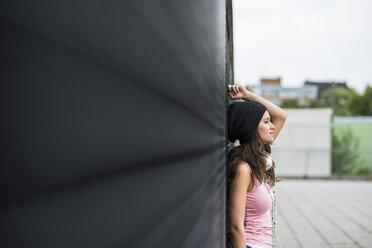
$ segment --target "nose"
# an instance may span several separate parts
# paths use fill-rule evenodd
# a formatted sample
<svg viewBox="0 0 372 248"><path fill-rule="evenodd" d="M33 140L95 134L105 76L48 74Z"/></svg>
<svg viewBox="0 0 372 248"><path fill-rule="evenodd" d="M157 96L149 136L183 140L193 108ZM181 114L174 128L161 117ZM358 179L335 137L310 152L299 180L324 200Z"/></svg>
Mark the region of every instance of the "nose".
<svg viewBox="0 0 372 248"><path fill-rule="evenodd" d="M272 123L270 128L273 130L275 129L274 123L273 125Z"/></svg>

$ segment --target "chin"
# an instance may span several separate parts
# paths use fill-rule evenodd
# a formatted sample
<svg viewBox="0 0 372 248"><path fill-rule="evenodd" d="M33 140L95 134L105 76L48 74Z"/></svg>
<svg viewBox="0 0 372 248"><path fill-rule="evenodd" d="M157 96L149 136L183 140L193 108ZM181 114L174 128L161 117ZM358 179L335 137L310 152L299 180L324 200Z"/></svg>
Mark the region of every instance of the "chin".
<svg viewBox="0 0 372 248"><path fill-rule="evenodd" d="M269 140L265 141L265 144L270 145L272 145L274 141L274 139Z"/></svg>

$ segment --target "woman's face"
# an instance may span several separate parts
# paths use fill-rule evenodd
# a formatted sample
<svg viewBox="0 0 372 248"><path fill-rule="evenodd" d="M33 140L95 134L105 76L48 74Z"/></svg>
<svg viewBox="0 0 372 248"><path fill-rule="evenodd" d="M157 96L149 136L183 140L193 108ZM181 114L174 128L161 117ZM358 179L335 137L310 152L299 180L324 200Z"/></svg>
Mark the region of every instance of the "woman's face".
<svg viewBox="0 0 372 248"><path fill-rule="evenodd" d="M270 118L268 111L265 111L265 112L258 126L257 130L261 138L264 142L266 144L267 144L271 145L274 141L274 132L275 126L271 123Z"/></svg>

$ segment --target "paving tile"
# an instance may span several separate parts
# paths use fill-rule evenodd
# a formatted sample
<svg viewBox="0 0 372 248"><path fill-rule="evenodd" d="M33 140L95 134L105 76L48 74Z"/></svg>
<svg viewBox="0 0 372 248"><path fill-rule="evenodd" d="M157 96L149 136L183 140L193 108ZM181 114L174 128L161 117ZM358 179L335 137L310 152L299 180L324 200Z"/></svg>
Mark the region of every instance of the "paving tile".
<svg viewBox="0 0 372 248"><path fill-rule="evenodd" d="M277 184L276 188L277 204L277 235L279 243L278 248L287 248L328 247L332 248L351 247L356 247L367 248L372 247L372 202L370 198L372 194L372 182L364 181L338 181L316 180L285 180Z"/></svg>

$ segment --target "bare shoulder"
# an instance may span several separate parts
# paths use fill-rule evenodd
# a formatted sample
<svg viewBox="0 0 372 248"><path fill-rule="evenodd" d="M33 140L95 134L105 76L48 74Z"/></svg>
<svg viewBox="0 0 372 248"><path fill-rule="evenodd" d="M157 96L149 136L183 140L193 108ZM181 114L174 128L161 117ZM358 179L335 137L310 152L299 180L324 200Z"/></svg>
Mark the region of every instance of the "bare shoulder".
<svg viewBox="0 0 372 248"><path fill-rule="evenodd" d="M250 177L251 175L251 171L246 162L242 162L242 163L238 165L236 173L236 177L242 177L246 178L247 176Z"/></svg>
<svg viewBox="0 0 372 248"><path fill-rule="evenodd" d="M244 162L244 163L239 164L237 168L235 177L232 181L230 185L231 185L231 190L241 192L244 196L252 187L252 182L251 171L247 163Z"/></svg>

